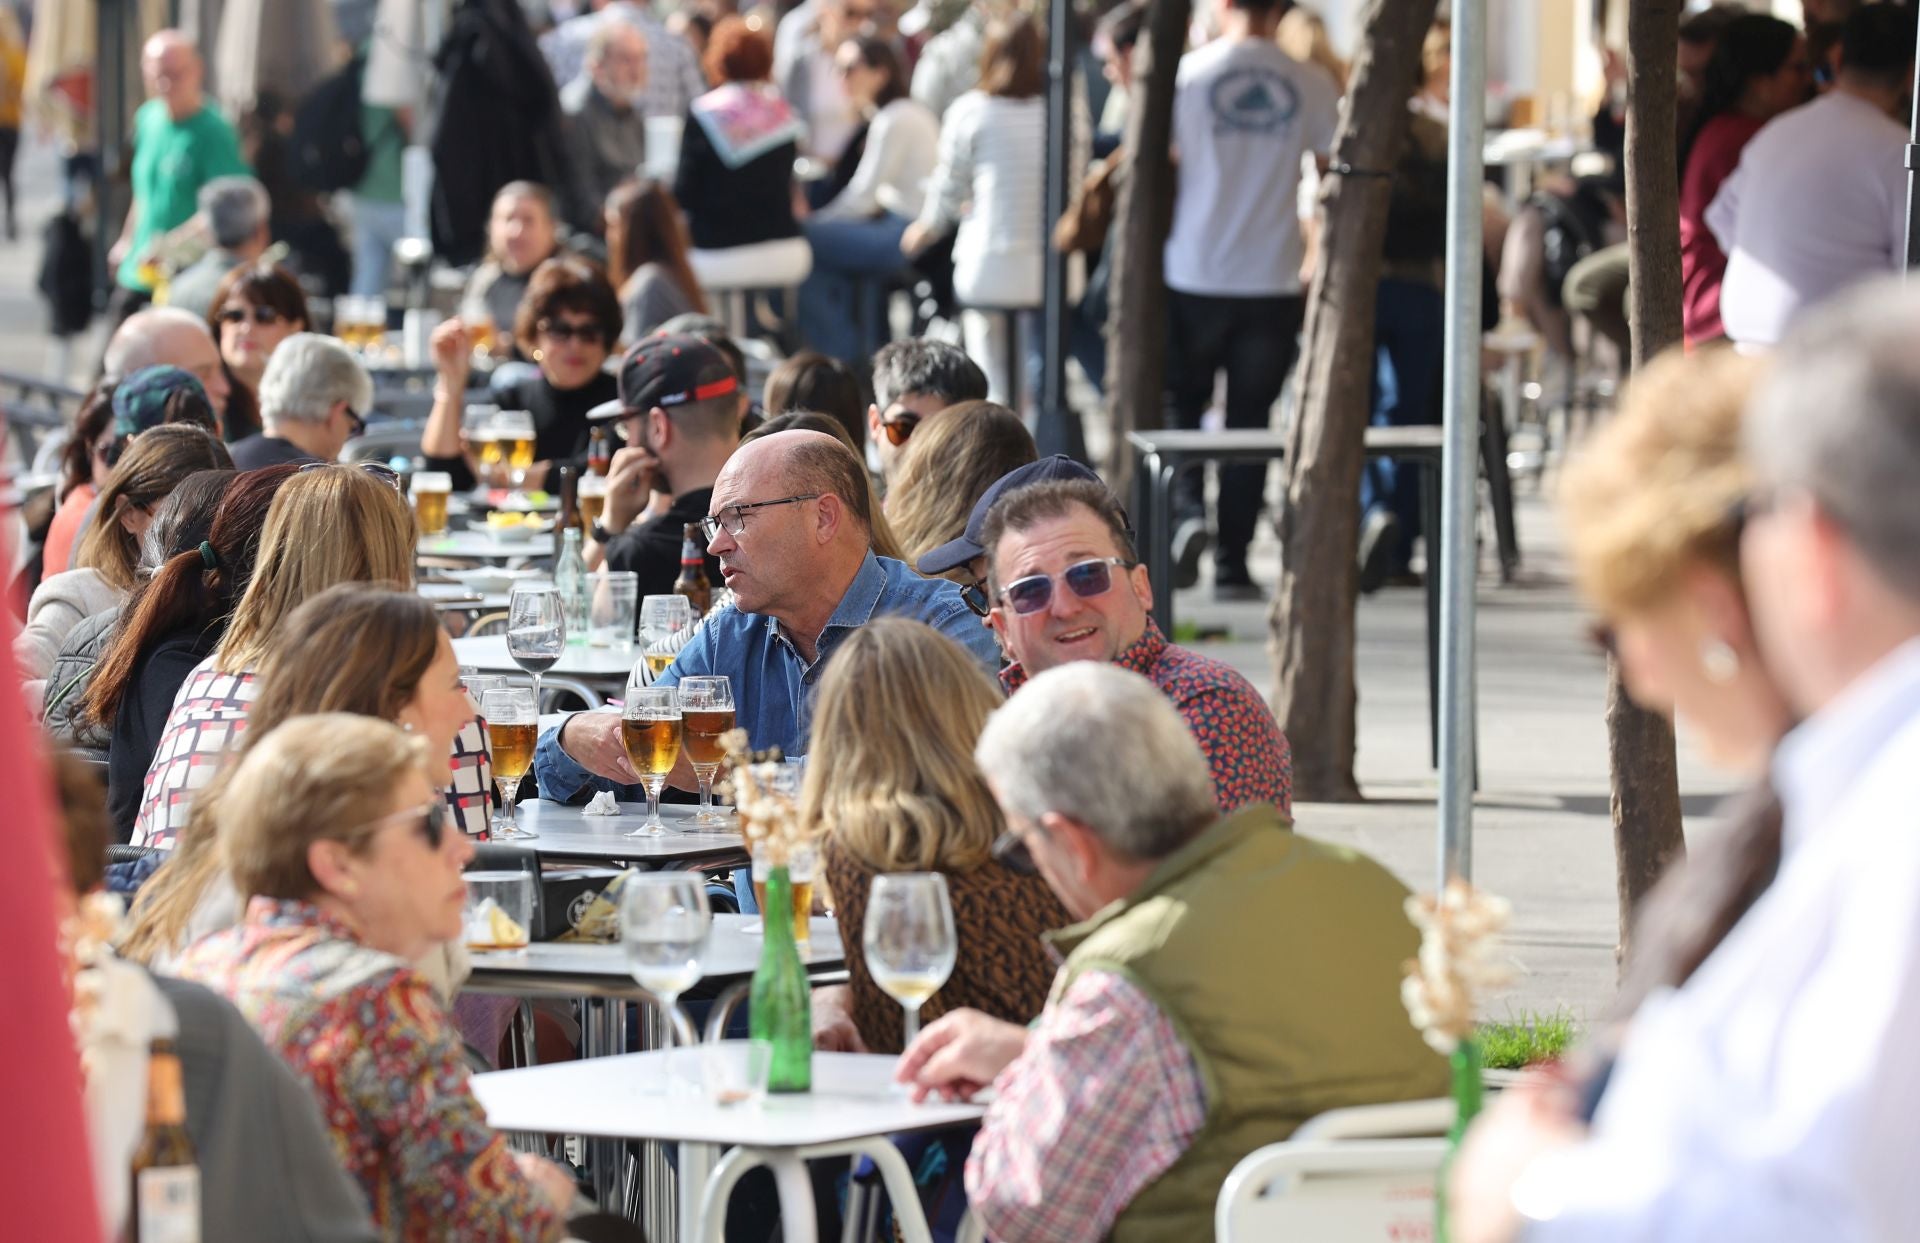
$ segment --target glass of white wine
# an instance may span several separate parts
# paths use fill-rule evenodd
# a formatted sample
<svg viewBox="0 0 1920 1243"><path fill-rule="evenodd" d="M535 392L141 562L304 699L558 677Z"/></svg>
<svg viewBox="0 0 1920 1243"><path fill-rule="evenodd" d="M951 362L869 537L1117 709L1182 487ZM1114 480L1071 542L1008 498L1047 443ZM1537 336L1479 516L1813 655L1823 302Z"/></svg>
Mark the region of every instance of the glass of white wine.
<svg viewBox="0 0 1920 1243"><path fill-rule="evenodd" d="M697 872L630 872L624 884L621 908L621 929L630 973L639 985L657 997L669 1022L664 1073L668 1093L672 1092L674 1043L696 1044L690 1021L677 1005L679 997L701 979L713 920L702 874Z"/></svg>
<svg viewBox="0 0 1920 1243"><path fill-rule="evenodd" d="M690 601L681 595L648 595L641 600L639 614L639 634L642 647L642 663L646 670L648 684L665 672L686 642L695 622Z"/></svg>
<svg viewBox="0 0 1920 1243"><path fill-rule="evenodd" d="M905 1011L905 1044L910 1045L919 1032L919 1008L948 980L957 959L957 939L946 878L940 873L897 873L876 875L871 886L863 929L863 952L869 974L881 989L901 1003Z"/></svg>

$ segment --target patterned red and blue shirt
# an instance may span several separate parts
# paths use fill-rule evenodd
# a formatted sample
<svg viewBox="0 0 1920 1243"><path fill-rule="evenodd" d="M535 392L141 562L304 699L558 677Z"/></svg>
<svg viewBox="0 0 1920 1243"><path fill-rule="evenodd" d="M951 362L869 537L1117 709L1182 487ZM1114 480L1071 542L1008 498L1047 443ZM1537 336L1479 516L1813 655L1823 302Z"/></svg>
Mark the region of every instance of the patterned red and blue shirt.
<svg viewBox="0 0 1920 1243"><path fill-rule="evenodd" d="M1226 663L1168 642L1150 618L1141 637L1113 662L1148 678L1173 702L1209 761L1219 810L1225 815L1255 803L1272 803L1285 816L1291 818L1291 750L1267 703L1247 679ZM1028 681L1021 665L1013 662L1001 671L1001 682L1010 695Z"/></svg>
<svg viewBox="0 0 1920 1243"><path fill-rule="evenodd" d="M200 940L182 959L177 974L204 983L231 999L265 1040L311 1088L345 1169L359 1182L385 1238L410 1243L432 1239L547 1240L559 1234L560 1212L524 1173L504 1134L491 1129L471 1089L460 1038L423 977L406 962L363 944L345 922L309 903L254 897L240 925Z"/></svg>

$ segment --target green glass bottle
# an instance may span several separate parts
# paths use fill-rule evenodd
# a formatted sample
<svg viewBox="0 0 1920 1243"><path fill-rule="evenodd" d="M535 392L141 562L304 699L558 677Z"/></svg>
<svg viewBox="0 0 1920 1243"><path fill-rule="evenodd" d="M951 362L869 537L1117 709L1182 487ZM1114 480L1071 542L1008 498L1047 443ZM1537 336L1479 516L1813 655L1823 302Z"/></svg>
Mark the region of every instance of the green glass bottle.
<svg viewBox="0 0 1920 1243"><path fill-rule="evenodd" d="M809 983L793 934L791 881L788 866L772 867L767 880L765 908L762 912L763 948L750 990L750 1039L756 1044L769 1048L768 1093L794 1093L811 1091L812 1020Z"/></svg>

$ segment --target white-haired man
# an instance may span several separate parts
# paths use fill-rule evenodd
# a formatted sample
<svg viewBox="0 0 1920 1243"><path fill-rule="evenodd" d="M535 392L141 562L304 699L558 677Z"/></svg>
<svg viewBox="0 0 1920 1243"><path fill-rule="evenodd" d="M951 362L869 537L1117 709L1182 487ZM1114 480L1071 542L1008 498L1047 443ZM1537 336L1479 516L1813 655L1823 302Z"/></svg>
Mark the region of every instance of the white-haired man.
<svg viewBox="0 0 1920 1243"><path fill-rule="evenodd" d="M337 460L347 441L364 430L364 413L372 406L373 382L362 365L337 339L301 332L285 339L272 354L263 376L259 393L263 430L230 446L236 469L249 471L283 463L331 462Z"/></svg>
<svg viewBox="0 0 1920 1243"><path fill-rule="evenodd" d="M203 257L174 275L167 285L166 304L203 318L207 315L220 282L234 267L259 259L270 245L270 199L264 187L254 176L217 177L201 188L198 196L199 214L203 219L214 246Z"/></svg>

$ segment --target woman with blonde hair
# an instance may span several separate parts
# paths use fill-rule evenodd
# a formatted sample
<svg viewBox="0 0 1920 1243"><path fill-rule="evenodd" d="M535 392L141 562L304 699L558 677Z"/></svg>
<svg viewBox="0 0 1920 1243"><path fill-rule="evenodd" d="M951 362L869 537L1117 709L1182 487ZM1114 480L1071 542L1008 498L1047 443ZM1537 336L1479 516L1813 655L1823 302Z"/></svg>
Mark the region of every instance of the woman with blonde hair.
<svg viewBox="0 0 1920 1243"><path fill-rule="evenodd" d="M821 682L800 809L800 822L821 836L822 868L846 950L849 985L816 993L816 1030L823 1044L898 1053L902 1047L901 1008L875 985L859 950L869 888L875 875L936 870L948 878L960 950L954 973L921 1011L925 1019L966 1006L1025 1024L1041 1013L1053 976L1053 964L1040 936L1071 921L1041 877L1019 874L992 858L992 846L1005 827L995 799L971 757L987 716L1003 701L998 689L967 651L920 622L882 617L856 630L837 652Z"/></svg>
<svg viewBox="0 0 1920 1243"><path fill-rule="evenodd" d="M256 675L284 621L300 604L341 582L388 582L407 588L412 584L416 529L410 507L400 491L398 477L381 466L314 464L296 470L272 498L251 576L217 647L188 674L159 733L159 743L145 777L133 834L136 844L171 847L187 820L193 794L210 780L215 761L244 722L257 692ZM208 570L218 573L221 554L217 548L202 547Z"/></svg>
<svg viewBox="0 0 1920 1243"><path fill-rule="evenodd" d="M234 888L249 899L242 923L196 945L177 972L225 994L314 1093L343 1164L356 1179L385 1238L457 1238L542 1241L557 1238L574 1193L571 1175L542 1157L512 1152L505 1135L490 1128L470 1086L461 1041L428 984L409 964L461 932L469 842L447 819L429 742L388 722L346 712L295 717L266 732L235 766L217 813L221 857Z"/></svg>
<svg viewBox="0 0 1920 1243"><path fill-rule="evenodd" d="M290 717L323 712L349 712L391 721L427 740L453 831L475 837L486 829L491 778L484 745L448 636L433 605L415 593L351 581L324 590L292 612L257 671L257 697L247 708L240 740L206 787L195 795L174 852L144 888L123 953L129 958L160 965L208 932L230 926L239 917L238 895L218 883L220 868L215 826L234 771L257 740Z"/></svg>
<svg viewBox="0 0 1920 1243"><path fill-rule="evenodd" d="M972 401L950 406L920 428L903 452L885 498L887 515L911 565L931 550L963 534L974 505L999 478L1038 459L1036 445L1021 418L1008 407L990 401Z"/></svg>

